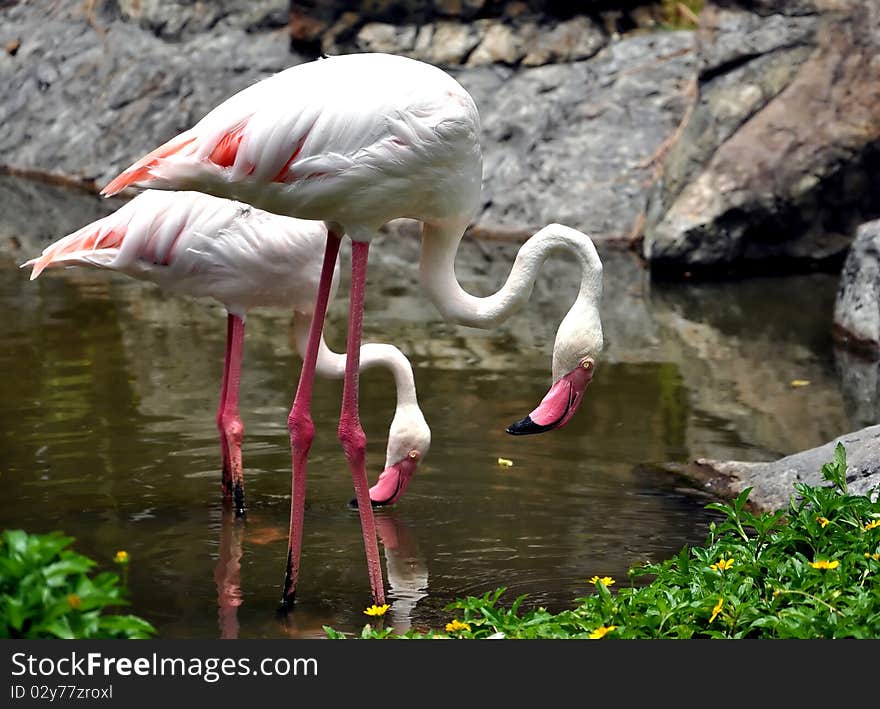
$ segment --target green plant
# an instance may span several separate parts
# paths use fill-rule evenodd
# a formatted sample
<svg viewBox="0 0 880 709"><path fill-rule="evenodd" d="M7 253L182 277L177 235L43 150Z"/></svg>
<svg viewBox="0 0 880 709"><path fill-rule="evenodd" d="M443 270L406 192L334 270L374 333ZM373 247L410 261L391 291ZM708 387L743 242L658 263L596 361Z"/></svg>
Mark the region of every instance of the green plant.
<svg viewBox="0 0 880 709"><path fill-rule="evenodd" d="M446 627L446 633L411 631L403 635L365 626L361 638L491 637L527 638L880 638L880 506L876 490L870 495L849 495L846 483L846 458L844 446L837 444L833 460L822 467L822 475L832 485L815 487L797 483L787 510L755 515L746 508L750 487L730 502L706 505L720 514L720 521L712 524L704 547L683 548L673 559L629 569L630 586L613 592L614 578L593 576L594 593L577 599L575 608L555 614L541 608L521 612L526 596L519 596L509 608L499 604L504 588L453 602L446 608L459 614ZM326 628L329 637L346 637L342 633ZM635 584L644 576L649 583Z"/></svg>
<svg viewBox="0 0 880 709"><path fill-rule="evenodd" d="M68 548L74 540L56 532L43 535L29 534L22 530L4 530L0 536L0 638L149 638L156 630L146 621L133 615L105 614L109 607L127 605L124 586L120 586L118 574L107 572L89 575L96 562ZM115 560L127 571L128 555L119 551Z"/></svg>

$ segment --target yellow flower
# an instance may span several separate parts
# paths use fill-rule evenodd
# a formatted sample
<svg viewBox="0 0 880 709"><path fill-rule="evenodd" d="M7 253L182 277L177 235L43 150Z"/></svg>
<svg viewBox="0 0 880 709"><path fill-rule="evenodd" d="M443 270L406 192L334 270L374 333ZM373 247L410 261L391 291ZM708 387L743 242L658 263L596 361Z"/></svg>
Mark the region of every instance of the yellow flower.
<svg viewBox="0 0 880 709"><path fill-rule="evenodd" d="M817 516L816 520L820 525L823 529L828 523L829 525L829 520L826 518L821 516Z"/></svg>
<svg viewBox="0 0 880 709"><path fill-rule="evenodd" d="M722 556L717 563L709 565L711 569L716 571L723 572L731 568L734 562L734 558L730 558L726 560Z"/></svg>
<svg viewBox="0 0 880 709"><path fill-rule="evenodd" d="M867 552L863 555L867 558L870 558L876 561L880 561L880 553L874 553L872 554Z"/></svg>
<svg viewBox="0 0 880 709"><path fill-rule="evenodd" d="M594 576L590 579L590 583L594 584L598 582L607 587L614 584L615 580L611 577L607 576L603 577Z"/></svg>
<svg viewBox="0 0 880 709"><path fill-rule="evenodd" d="M497 460L498 465L504 467L510 467L513 465L513 461L509 459L499 457Z"/></svg>
<svg viewBox="0 0 880 709"><path fill-rule="evenodd" d="M618 626L613 625L609 626L603 626L596 629L589 633L589 639L599 639L603 638L606 634L616 629Z"/></svg>
<svg viewBox="0 0 880 709"><path fill-rule="evenodd" d="M114 559L114 563L122 565L128 564L129 560L129 555L127 551L121 550L116 552Z"/></svg>
<svg viewBox="0 0 880 709"><path fill-rule="evenodd" d="M69 594L67 597L67 602L70 608L75 609L79 609L81 606L81 598L76 594Z"/></svg>
<svg viewBox="0 0 880 709"><path fill-rule="evenodd" d="M365 615L372 616L384 616L390 607L390 604L384 604L380 606L374 605L367 608L363 611Z"/></svg>
<svg viewBox="0 0 880 709"><path fill-rule="evenodd" d="M880 527L880 520L875 519L869 522L863 526L863 530L866 531Z"/></svg>
<svg viewBox="0 0 880 709"><path fill-rule="evenodd" d="M712 623L716 618L721 611L723 603L723 597L720 597L717 602L713 609L711 617L709 622Z"/></svg>
<svg viewBox="0 0 880 709"><path fill-rule="evenodd" d="M445 628L447 632L457 632L465 630L470 632L471 628L468 623L457 620L459 619L455 619L450 622L446 624Z"/></svg>
<svg viewBox="0 0 880 709"><path fill-rule="evenodd" d="M809 565L814 568L823 570L830 569L836 569L839 565L839 561L835 560L831 561L825 560L821 560L814 562L809 562Z"/></svg>

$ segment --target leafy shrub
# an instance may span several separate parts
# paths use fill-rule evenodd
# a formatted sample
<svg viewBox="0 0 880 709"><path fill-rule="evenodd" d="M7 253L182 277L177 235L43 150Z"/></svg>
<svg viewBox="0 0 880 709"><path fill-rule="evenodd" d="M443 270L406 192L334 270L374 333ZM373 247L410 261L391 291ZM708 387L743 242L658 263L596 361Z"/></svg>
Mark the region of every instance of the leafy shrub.
<svg viewBox="0 0 880 709"><path fill-rule="evenodd" d="M615 579L592 577L595 593L577 599L575 608L555 614L541 608L520 613L525 596L518 597L509 608L498 604L505 588L452 602L446 609L459 612L443 631L410 631L403 635L366 625L361 638L615 638L880 638L880 503L875 495L859 496L847 494L845 449L838 443L833 461L823 466L822 475L832 485L816 487L798 483L787 510L755 515L746 509L750 487L729 503L713 503L706 506L721 513L723 521L712 524L704 547L684 548L672 559L629 569L630 586L614 592ZM325 627L329 638L345 638L345 634ZM649 583L636 586L635 579L648 576Z"/></svg>
<svg viewBox="0 0 880 709"><path fill-rule="evenodd" d="M21 530L4 530L0 536L0 638L148 638L156 631L147 621L132 615L104 614L108 608L127 605L124 587L119 586L119 578L115 573L105 572L89 576L96 562L69 549L73 539L56 532L43 535L29 534ZM116 561L125 567L128 559L126 552L119 552Z"/></svg>

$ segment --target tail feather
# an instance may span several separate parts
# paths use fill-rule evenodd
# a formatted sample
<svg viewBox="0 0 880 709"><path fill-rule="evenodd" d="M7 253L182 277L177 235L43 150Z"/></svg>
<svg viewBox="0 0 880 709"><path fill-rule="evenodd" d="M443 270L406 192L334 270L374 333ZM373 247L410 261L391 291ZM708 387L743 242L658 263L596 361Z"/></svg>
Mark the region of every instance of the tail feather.
<svg viewBox="0 0 880 709"><path fill-rule="evenodd" d="M151 170L158 165L159 161L181 151L195 140L197 136L184 132L165 143L133 164L105 186L101 192L102 196L108 197L118 193L130 185L149 177Z"/></svg>
<svg viewBox="0 0 880 709"><path fill-rule="evenodd" d="M116 255L126 233L125 225L113 225L108 228L100 222L91 224L47 247L40 256L23 263L21 267L33 267L29 280L35 280L47 267L64 265L72 262L87 263L98 266L105 264L110 254Z"/></svg>

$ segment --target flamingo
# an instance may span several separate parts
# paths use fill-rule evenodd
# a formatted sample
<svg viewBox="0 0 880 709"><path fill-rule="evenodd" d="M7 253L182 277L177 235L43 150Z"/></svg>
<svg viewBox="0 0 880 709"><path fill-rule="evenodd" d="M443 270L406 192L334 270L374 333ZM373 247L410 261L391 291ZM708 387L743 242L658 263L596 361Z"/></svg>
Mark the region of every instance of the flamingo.
<svg viewBox="0 0 880 709"><path fill-rule="evenodd" d="M338 434L348 461L358 501L371 590L376 603L385 602L375 525L368 499L365 465L365 437L358 418L358 360L369 244L383 225L394 218L409 218L422 222L420 281L425 292L446 319L472 327L493 328L526 303L542 263L553 252L562 252L579 264L582 273L578 296L558 327L553 350L552 385L535 410L506 429L513 435L536 433L565 426L580 405L603 346L601 321L602 263L590 237L560 223L547 225L522 244L505 284L493 295L478 298L466 292L456 280L454 262L458 246L479 205L482 174L479 113L472 97L451 75L428 63L385 53L364 53L323 58L297 65L252 84L219 104L194 125L141 158L108 183L101 192L108 197L130 186L164 189L191 189L245 201L270 212L326 222L328 229L320 291L327 291L341 238L346 234L352 241L352 269L346 363ZM314 433L309 411L314 362L317 355L327 297L318 297L303 366L288 421L292 453L291 525L280 611L293 606L298 576L306 463Z"/></svg>
<svg viewBox="0 0 880 709"><path fill-rule="evenodd" d="M321 272L321 249L328 233L323 222L301 220L268 213L245 204L197 192L148 190L138 195L115 212L85 226L48 246L41 255L21 265L32 267L31 280L36 279L47 267L86 266L111 270L154 283L173 293L197 297L209 297L221 303L227 311L227 337L224 370L217 417L222 457L222 488L225 499L233 498L237 517L245 514L241 445L244 431L238 405L246 312L257 306L281 306L294 308L294 333L300 354L304 353ZM412 368L406 356L391 344L367 343L361 347L360 369L381 365L391 370L397 391L397 407L390 429L386 456L387 465L370 492L371 505L389 505L401 498L430 444L430 431L418 404ZM346 356L331 351L321 337L316 365L318 375L340 379L344 373ZM330 296L338 289L338 268L333 271Z"/></svg>

